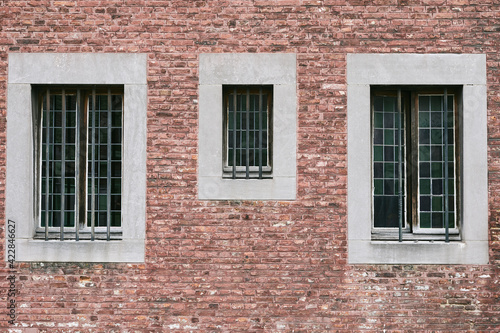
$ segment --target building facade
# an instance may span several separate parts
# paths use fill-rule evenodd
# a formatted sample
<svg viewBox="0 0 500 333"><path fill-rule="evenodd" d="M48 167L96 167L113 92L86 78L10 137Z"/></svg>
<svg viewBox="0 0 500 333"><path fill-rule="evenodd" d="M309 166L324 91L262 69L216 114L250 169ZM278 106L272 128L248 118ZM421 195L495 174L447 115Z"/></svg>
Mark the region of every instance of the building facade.
<svg viewBox="0 0 500 333"><path fill-rule="evenodd" d="M0 215L4 223L0 231L3 258L0 329L11 332L337 332L432 332L461 331L494 332L500 330L500 50L500 3L495 0L408 0L142 1L0 1Z"/></svg>

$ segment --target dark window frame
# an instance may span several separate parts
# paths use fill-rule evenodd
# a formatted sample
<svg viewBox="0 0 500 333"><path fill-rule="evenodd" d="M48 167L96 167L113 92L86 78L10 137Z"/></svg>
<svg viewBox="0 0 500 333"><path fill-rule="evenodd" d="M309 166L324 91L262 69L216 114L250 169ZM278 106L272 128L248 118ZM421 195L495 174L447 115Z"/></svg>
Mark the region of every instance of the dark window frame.
<svg viewBox="0 0 500 333"><path fill-rule="evenodd" d="M370 114L371 120L371 156L372 212L372 240L436 240L455 241L461 239L461 206L463 196L460 183L462 166L461 159L462 151L461 137L462 121L462 87L450 85L420 86L380 86L372 85L371 89ZM419 147L418 136L419 131L418 118L418 97L424 95L442 95L446 92L448 96L453 95L454 125L454 155L455 171L454 178L455 184L454 188L455 194L455 228L431 228L425 229L419 227L419 208L418 204L419 190L419 158L418 151ZM404 166L403 170L406 180L406 185L402 187L405 199L401 199L399 210L404 212L404 221L398 227L375 227L375 221L374 202L375 194L374 145L375 112L374 108L375 96L391 96L401 101L399 106L404 114L403 128L405 141L400 141L406 144L404 155L402 162Z"/></svg>

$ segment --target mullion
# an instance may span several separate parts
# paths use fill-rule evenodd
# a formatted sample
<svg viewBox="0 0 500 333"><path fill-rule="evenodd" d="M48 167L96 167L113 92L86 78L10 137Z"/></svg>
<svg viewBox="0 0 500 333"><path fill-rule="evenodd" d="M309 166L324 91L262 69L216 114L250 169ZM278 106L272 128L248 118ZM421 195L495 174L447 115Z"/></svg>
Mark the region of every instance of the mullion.
<svg viewBox="0 0 500 333"><path fill-rule="evenodd" d="M263 165L262 160L262 117L263 110L262 99L262 87L259 87L258 108L258 141L259 143L258 148L258 152L259 158L258 156L259 162L259 179L262 179L262 169Z"/></svg>
<svg viewBox="0 0 500 333"><path fill-rule="evenodd" d="M236 159L237 149L237 98L237 93L236 86L233 90L233 159L232 178L235 179L236 177L236 163L237 157Z"/></svg>
<svg viewBox="0 0 500 333"><path fill-rule="evenodd" d="M398 131L397 129L398 147L398 220L399 238L399 242L402 242L403 214L403 199L402 176L402 142L401 144L402 138L401 134L402 120L402 102L401 89L398 89L397 96L397 123Z"/></svg>

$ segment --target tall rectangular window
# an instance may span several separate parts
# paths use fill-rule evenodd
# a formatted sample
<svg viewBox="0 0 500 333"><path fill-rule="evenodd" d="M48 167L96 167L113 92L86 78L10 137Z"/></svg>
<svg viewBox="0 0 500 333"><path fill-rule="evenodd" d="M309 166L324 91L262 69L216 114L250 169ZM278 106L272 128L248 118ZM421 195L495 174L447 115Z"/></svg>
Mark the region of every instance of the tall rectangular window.
<svg viewBox="0 0 500 333"><path fill-rule="evenodd" d="M459 231L458 197L459 189L459 130L459 90L452 87L442 88L416 88L408 87L386 88L380 87L372 89L372 131L373 213L373 233L382 238L387 237L427 239L443 239L457 238Z"/></svg>
<svg viewBox="0 0 500 333"><path fill-rule="evenodd" d="M36 105L38 112L34 112L39 138L35 153L38 157L41 176L39 186L39 235L47 240L55 238L88 239L104 238L108 240L119 237L121 224L121 195L123 87L55 87L47 86L36 89Z"/></svg>
<svg viewBox="0 0 500 333"><path fill-rule="evenodd" d="M224 176L228 178L265 178L270 176L272 165L272 153L271 149L272 129L272 86L224 86Z"/></svg>

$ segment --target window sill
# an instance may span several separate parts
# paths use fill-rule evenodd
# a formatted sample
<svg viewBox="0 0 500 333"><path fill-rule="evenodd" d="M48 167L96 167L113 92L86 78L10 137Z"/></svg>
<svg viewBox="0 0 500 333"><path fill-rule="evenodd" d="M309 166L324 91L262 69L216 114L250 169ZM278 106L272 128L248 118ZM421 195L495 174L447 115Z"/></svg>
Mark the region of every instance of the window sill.
<svg viewBox="0 0 500 333"><path fill-rule="evenodd" d="M114 263L125 262L130 263L144 261L145 251L144 241L135 239L127 239L119 241L106 241L98 240L94 241L86 240L74 241L76 240L66 240L64 241L56 240L16 239L16 261L25 262L116 262Z"/></svg>
<svg viewBox="0 0 500 333"><path fill-rule="evenodd" d="M199 191L199 198L203 200L295 200L296 177L275 177L271 179L226 179L219 176L213 177L200 176L198 185Z"/></svg>
<svg viewBox="0 0 500 333"><path fill-rule="evenodd" d="M452 241L448 243L441 241L406 241L400 242L392 240L381 241L367 240L351 240L349 248L349 263L352 264L488 264L488 244L481 241Z"/></svg>
<svg viewBox="0 0 500 333"><path fill-rule="evenodd" d="M247 179L246 177L246 173L237 172L234 178L233 177L232 173L230 173L224 172L222 178L224 179ZM262 178L259 178L259 174L253 173L249 173L249 180L256 180L267 179L271 179L273 178L272 174L266 173L268 174L264 173L262 174Z"/></svg>
<svg viewBox="0 0 500 333"><path fill-rule="evenodd" d="M407 233L403 233L402 238L402 242L438 242L445 241L445 234L423 234ZM394 241L398 242L398 234L390 233L372 233L371 241ZM449 241L460 241L461 239L460 235L456 233L449 233Z"/></svg>
<svg viewBox="0 0 500 333"><path fill-rule="evenodd" d="M61 236L59 232L49 232L48 236L48 240L56 240L61 241ZM113 232L113 230L110 234L110 240L114 241L118 240L122 240L122 232ZM69 240L75 240L76 236L75 232L65 232L63 236L64 241ZM79 241L86 240L91 240L91 233L87 232L79 234ZM107 240L107 234L100 232L96 232L94 236L96 240ZM45 240L45 232L37 232L34 237L35 240Z"/></svg>

